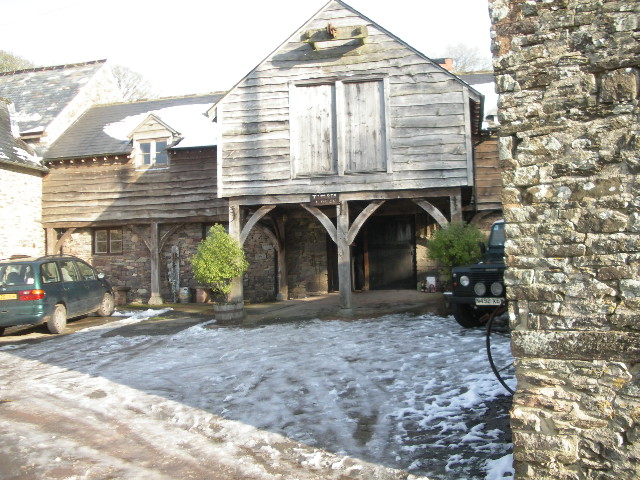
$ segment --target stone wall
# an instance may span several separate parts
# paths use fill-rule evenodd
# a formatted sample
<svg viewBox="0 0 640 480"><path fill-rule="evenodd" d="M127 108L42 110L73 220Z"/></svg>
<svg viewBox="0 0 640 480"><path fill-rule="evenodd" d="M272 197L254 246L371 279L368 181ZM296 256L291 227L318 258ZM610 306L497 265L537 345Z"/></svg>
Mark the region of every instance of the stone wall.
<svg viewBox="0 0 640 480"><path fill-rule="evenodd" d="M289 298L302 298L312 295L326 293L328 289L327 240L326 230L317 220L310 215L303 217L292 217L287 220L285 230L287 249L286 257L289 294Z"/></svg>
<svg viewBox="0 0 640 480"><path fill-rule="evenodd" d="M123 231L123 254L96 255L92 253L92 229L77 229L66 242L63 248L64 253L76 255L92 264L100 272L105 273L114 287L127 287L127 301L134 303L147 303L150 296L150 284L151 272L149 252L141 236L124 226ZM245 299L249 302L255 302L275 299L275 250L266 236L255 229L250 235L245 245L245 250L250 266L244 279L245 287ZM198 285L193 276L189 261L203 237L204 231L202 223L189 223L169 236L160 255L160 289L164 302L174 302L173 294L168 275L168 266L172 257L172 247L177 247L180 266L180 287L190 287L192 294ZM160 229L160 236L167 232L171 225L163 225ZM145 228L140 227L144 233Z"/></svg>
<svg viewBox="0 0 640 480"><path fill-rule="evenodd" d="M0 233L0 258L5 258L15 254L34 255L38 256L44 254L44 231L42 227L42 176L40 172L5 165L0 168Z"/></svg>
<svg viewBox="0 0 640 480"><path fill-rule="evenodd" d="M500 156L503 172L504 217L507 222L507 288L518 380L512 415L516 476L522 479L640 478L640 176L640 129L638 101L640 70L640 3L635 0L489 0L493 31L494 66L499 94Z"/></svg>

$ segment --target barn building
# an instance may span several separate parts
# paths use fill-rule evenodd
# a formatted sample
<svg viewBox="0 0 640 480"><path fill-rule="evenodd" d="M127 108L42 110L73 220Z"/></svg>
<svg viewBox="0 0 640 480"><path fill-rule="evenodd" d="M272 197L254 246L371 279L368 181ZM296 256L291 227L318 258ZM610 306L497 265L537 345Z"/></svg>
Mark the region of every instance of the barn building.
<svg viewBox="0 0 640 480"><path fill-rule="evenodd" d="M288 298L339 289L343 311L351 309L352 290L416 288L418 280L434 270L426 258L424 244L433 229L463 218L464 210L473 217L474 147L479 144L484 97L471 86L340 0L332 0L239 82L208 113L219 125L217 176L219 196L229 202L229 230L242 243L256 225L268 232L277 249L278 297ZM233 296L243 298L242 283L236 281Z"/></svg>

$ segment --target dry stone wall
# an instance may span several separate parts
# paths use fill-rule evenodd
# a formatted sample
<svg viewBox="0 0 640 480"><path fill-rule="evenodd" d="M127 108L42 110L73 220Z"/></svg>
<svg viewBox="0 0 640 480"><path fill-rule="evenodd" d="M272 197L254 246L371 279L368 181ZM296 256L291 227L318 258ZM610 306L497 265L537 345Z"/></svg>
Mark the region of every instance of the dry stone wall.
<svg viewBox="0 0 640 480"><path fill-rule="evenodd" d="M638 102L640 79L640 1L628 0L489 0L493 39L494 66L499 94L500 158L503 174L503 202L507 231L507 291L512 325L513 352L517 359L518 389L511 414L517 479L640 478L640 175L640 128Z"/></svg>

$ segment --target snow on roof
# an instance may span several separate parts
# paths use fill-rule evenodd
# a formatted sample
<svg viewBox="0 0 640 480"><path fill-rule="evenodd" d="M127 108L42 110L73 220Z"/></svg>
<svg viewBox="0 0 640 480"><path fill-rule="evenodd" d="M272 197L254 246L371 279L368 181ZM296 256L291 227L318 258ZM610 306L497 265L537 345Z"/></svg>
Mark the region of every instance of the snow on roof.
<svg viewBox="0 0 640 480"><path fill-rule="evenodd" d="M485 96L484 111L485 117L491 115L497 115L498 101L498 95L495 91L495 82L486 83L474 84L473 87Z"/></svg>
<svg viewBox="0 0 640 480"><path fill-rule="evenodd" d="M129 139L132 132L147 118L152 114L161 120L167 125L179 132L183 139L180 143L172 148L187 148L203 146L217 146L218 134L217 124L213 123L204 113L210 106L210 102L201 104L178 105L149 111L126 117L119 121L105 125L102 131L113 138L124 141Z"/></svg>

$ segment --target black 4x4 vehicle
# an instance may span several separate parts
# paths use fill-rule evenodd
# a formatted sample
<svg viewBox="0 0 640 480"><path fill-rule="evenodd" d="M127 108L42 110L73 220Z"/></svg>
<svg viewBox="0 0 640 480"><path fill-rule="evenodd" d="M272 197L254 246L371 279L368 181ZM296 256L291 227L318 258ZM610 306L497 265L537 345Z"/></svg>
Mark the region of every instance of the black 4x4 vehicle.
<svg viewBox="0 0 640 480"><path fill-rule="evenodd" d="M461 326L468 328L480 326L485 323L483 317L505 302L504 272L505 268L504 259L504 245L505 237L503 220L499 220L492 225L488 245L484 251L484 257L481 262L468 266L452 268L452 292L447 296L453 312L454 317Z"/></svg>

